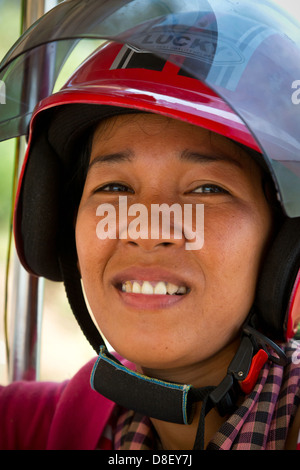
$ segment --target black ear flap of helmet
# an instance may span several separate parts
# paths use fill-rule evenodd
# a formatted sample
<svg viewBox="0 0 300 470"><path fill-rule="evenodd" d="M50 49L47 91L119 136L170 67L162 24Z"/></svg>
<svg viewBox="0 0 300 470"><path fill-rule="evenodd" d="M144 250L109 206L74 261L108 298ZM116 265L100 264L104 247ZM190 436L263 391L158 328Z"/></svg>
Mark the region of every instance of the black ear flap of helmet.
<svg viewBox="0 0 300 470"><path fill-rule="evenodd" d="M81 283L81 280L77 266L77 259L76 255L75 242L72 238L66 237L64 242L61 245L61 253L59 257L60 266L66 293L71 309L84 335L98 355L99 353L100 346L105 346L104 340L94 323L91 317L86 304Z"/></svg>
<svg viewBox="0 0 300 470"><path fill-rule="evenodd" d="M27 163L17 209L18 226L16 236L17 245L20 258L29 271L36 275L46 277L54 281L62 281L57 256L58 232L60 219L59 208L61 204L61 181L63 173L62 163L49 144L44 133L37 132L34 145Z"/></svg>
<svg viewBox="0 0 300 470"><path fill-rule="evenodd" d="M267 335L271 336L274 340L285 341L287 338L287 333L288 325L291 320L291 301L292 297L295 293L296 284L300 266L300 218L286 219L283 225L274 241L265 261L258 283L257 292L254 309L257 313L260 322L263 326Z"/></svg>

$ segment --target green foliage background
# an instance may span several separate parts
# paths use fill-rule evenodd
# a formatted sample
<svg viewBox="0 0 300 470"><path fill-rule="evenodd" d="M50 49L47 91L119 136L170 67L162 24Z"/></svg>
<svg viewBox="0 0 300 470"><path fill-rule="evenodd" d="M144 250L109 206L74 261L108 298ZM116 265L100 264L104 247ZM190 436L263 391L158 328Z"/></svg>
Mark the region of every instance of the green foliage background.
<svg viewBox="0 0 300 470"><path fill-rule="evenodd" d="M0 142L0 230L1 236L4 231L9 231L9 222L11 207L14 156L15 144L15 140ZM20 35L21 23L21 0L0 0L0 58L1 60ZM1 115L1 106L5 106L5 104L0 104L0 117ZM1 254L3 253L2 246L1 248Z"/></svg>

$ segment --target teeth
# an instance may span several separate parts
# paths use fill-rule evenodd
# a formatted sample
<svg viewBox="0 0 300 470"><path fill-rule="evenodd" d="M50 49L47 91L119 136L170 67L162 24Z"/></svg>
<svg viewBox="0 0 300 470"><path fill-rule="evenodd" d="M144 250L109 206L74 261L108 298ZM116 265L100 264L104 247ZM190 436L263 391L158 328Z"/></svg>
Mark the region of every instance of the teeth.
<svg viewBox="0 0 300 470"><path fill-rule="evenodd" d="M178 287L178 286L171 283L168 283L166 289L167 287L167 290L168 294L173 295L171 294L176 294L179 290L180 289L184 289L185 292L182 293L186 293L186 288L184 287Z"/></svg>
<svg viewBox="0 0 300 470"><path fill-rule="evenodd" d="M132 293L141 293L141 288L138 282L134 281L132 285Z"/></svg>
<svg viewBox="0 0 300 470"><path fill-rule="evenodd" d="M132 292L132 285L130 281L126 281L123 285L122 283L122 290L126 291L124 292L130 292L128 293Z"/></svg>
<svg viewBox="0 0 300 470"><path fill-rule="evenodd" d="M141 293L146 294L153 294L153 288L149 281L144 281L141 287Z"/></svg>
<svg viewBox="0 0 300 470"><path fill-rule="evenodd" d="M177 293L178 294L185 294L187 290L186 287L182 286L178 288Z"/></svg>
<svg viewBox="0 0 300 470"><path fill-rule="evenodd" d="M157 283L154 288L154 294L165 295L167 294L167 287L165 283L161 281Z"/></svg>
<svg viewBox="0 0 300 470"><path fill-rule="evenodd" d="M126 281L122 283L122 291L129 293L140 293L150 295L162 295L187 294L187 288L183 286L178 286L174 284L170 283L166 283L162 281L155 283L151 283L148 281Z"/></svg>

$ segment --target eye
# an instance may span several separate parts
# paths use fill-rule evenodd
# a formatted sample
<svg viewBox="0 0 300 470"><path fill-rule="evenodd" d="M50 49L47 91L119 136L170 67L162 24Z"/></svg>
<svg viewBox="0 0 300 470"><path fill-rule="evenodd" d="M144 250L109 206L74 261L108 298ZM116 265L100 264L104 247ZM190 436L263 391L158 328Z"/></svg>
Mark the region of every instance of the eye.
<svg viewBox="0 0 300 470"><path fill-rule="evenodd" d="M134 191L130 188L122 183L112 182L97 188L96 192L125 192L134 193Z"/></svg>
<svg viewBox="0 0 300 470"><path fill-rule="evenodd" d="M193 193L210 194L229 194L229 192L223 188L217 185L213 184L204 184L196 188L192 191Z"/></svg>

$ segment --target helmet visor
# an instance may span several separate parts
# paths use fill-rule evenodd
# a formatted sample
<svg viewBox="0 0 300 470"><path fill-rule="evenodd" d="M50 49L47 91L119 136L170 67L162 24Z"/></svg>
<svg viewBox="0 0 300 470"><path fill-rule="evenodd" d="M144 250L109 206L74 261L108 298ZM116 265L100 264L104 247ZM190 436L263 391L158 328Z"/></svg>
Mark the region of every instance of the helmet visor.
<svg viewBox="0 0 300 470"><path fill-rule="evenodd" d="M22 36L0 63L0 140L26 134L33 109L39 100L51 94L62 66L78 42L83 38L112 40L128 44L139 52L150 53L173 62L180 68L180 73L200 79L221 96L243 121L259 145L275 182L286 214L292 218L300 215L300 26L296 19L278 6L275 1L260 0L169 0L68 0L50 11Z"/></svg>

